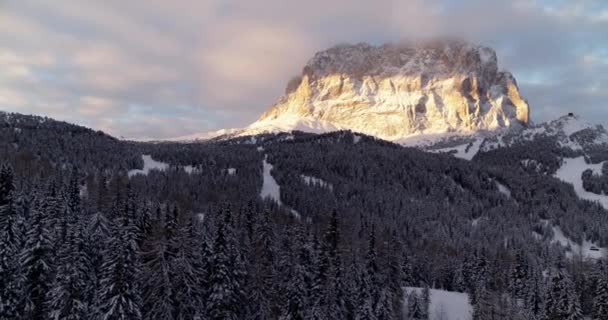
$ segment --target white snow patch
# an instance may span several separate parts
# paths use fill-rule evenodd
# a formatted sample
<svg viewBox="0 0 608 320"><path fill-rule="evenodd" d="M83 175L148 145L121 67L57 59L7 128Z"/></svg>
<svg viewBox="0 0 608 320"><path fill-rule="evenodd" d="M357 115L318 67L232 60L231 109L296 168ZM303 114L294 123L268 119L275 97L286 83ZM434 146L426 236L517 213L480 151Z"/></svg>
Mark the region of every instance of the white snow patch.
<svg viewBox="0 0 608 320"><path fill-rule="evenodd" d="M237 171L236 168L229 168L227 169L226 170L227 174L230 175L235 175Z"/></svg>
<svg viewBox="0 0 608 320"><path fill-rule="evenodd" d="M79 186L79 196L80 198L84 198L88 197L88 188L86 184Z"/></svg>
<svg viewBox="0 0 608 320"><path fill-rule="evenodd" d="M191 174L195 172L196 170L197 172L197 168L193 167L195 166L188 165L183 167L185 172L189 174Z"/></svg>
<svg viewBox="0 0 608 320"><path fill-rule="evenodd" d="M153 160L151 156L149 155L142 155L142 158L144 162L144 165L143 169L139 169L129 170L128 172L128 176L131 177L139 174L146 175L152 170L158 170L162 171L167 169L170 166L168 164L160 162Z"/></svg>
<svg viewBox="0 0 608 320"><path fill-rule="evenodd" d="M577 195L580 198L592 201L599 202L604 208L608 209L608 196L600 195L586 191L583 187L582 174L585 170L590 169L595 173L600 173L603 163L595 164L587 164L585 161L583 156L576 158L564 158L562 165L556 172L554 176L563 181L572 184Z"/></svg>
<svg viewBox="0 0 608 320"><path fill-rule="evenodd" d="M506 186L497 181L495 181L496 184L499 191L500 192L505 195L509 198L511 198L511 190Z"/></svg>
<svg viewBox="0 0 608 320"><path fill-rule="evenodd" d="M584 239L582 246L578 244L572 240L566 237L558 226L554 226L553 229L554 236L551 243L556 243L568 249L566 256L571 259L574 255L583 257L585 259L600 259L606 257L608 253L608 251L606 248L602 248L591 242Z"/></svg>
<svg viewBox="0 0 608 320"><path fill-rule="evenodd" d="M471 160L478 152L483 141L484 140L480 138L473 141L471 146L467 149L470 143L463 144L455 147L451 147L440 149L430 151L434 152L456 152L452 154L456 157L467 160Z"/></svg>
<svg viewBox="0 0 608 320"><path fill-rule="evenodd" d="M432 320L472 320L473 309L469 302L468 294L464 293L452 292L441 290L430 289L430 295L429 318ZM422 292L422 288L405 287L406 294L410 294L412 292L416 292L419 296ZM404 303L405 308L407 306L407 297Z"/></svg>
<svg viewBox="0 0 608 320"><path fill-rule="evenodd" d="M562 127L563 132L568 136L569 136L575 133L589 128L595 127L591 124L578 118L579 117L573 116L575 117L568 117L561 121Z"/></svg>
<svg viewBox="0 0 608 320"><path fill-rule="evenodd" d="M353 144L356 144L360 142L362 137L360 135L356 135L356 133L353 137Z"/></svg>
<svg viewBox="0 0 608 320"><path fill-rule="evenodd" d="M273 165L267 162L267 156L263 161L263 183L260 195L261 198L265 199L269 198L275 201L279 206L283 206L280 196L280 187L274 178L271 174L271 170L273 169ZM296 218L300 219L300 214L293 209L288 209Z"/></svg>
<svg viewBox="0 0 608 320"><path fill-rule="evenodd" d="M305 175L301 175L301 177L307 185L318 186L325 188L327 188L333 191L333 185L319 178L314 177Z"/></svg>
<svg viewBox="0 0 608 320"><path fill-rule="evenodd" d="M265 149L261 146L258 146L257 149L258 152L263 152L264 150Z"/></svg>
<svg viewBox="0 0 608 320"><path fill-rule="evenodd" d="M484 218L485 217L478 217L480 218L473 219L471 222L471 226L473 227L477 227L479 224Z"/></svg>

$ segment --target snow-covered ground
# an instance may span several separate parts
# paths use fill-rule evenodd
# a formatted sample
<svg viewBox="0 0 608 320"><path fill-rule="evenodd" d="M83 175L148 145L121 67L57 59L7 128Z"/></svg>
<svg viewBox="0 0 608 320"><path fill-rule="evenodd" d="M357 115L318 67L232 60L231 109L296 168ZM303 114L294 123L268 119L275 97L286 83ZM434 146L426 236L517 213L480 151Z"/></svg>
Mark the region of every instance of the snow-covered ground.
<svg viewBox="0 0 608 320"><path fill-rule="evenodd" d="M566 237L558 226L554 226L553 229L554 236L551 243L555 243L559 244L564 247L569 248L568 252L566 254L568 258L572 258L574 256L581 256L585 259L600 259L608 256L608 251L606 248L602 248L591 242L585 240L581 246L572 240Z"/></svg>
<svg viewBox="0 0 608 320"><path fill-rule="evenodd" d="M466 143L458 146L439 149L429 151L433 152L451 152L456 151L453 154L455 157L467 160L470 160L477 154L484 139L478 137L473 143L470 148L467 149L470 143Z"/></svg>
<svg viewBox="0 0 608 320"><path fill-rule="evenodd" d="M319 186L333 191L333 185L319 178L314 177L305 175L301 175L301 177L307 185Z"/></svg>
<svg viewBox="0 0 608 320"><path fill-rule="evenodd" d="M128 176L131 177L139 174L146 175L152 170L165 170L170 167L169 166L168 164L156 161L149 155L142 155L142 160L143 158L144 165L143 169L139 169L129 170L128 172Z"/></svg>
<svg viewBox="0 0 608 320"><path fill-rule="evenodd" d="M271 170L273 169L273 165L267 162L266 157L263 161L263 183L262 188L260 193L260 197L264 199L268 198L274 200L279 206L283 206L280 196L280 187L274 178L271 174ZM290 211L296 218L300 218L300 214L294 209L289 209Z"/></svg>
<svg viewBox="0 0 608 320"><path fill-rule="evenodd" d="M468 295L465 293L452 292L440 290L430 289L430 299L429 316L430 320L471 320L473 311L471 304L470 306ZM414 291L418 294L421 294L422 288L407 287L405 288L407 295ZM406 297L404 304L407 311L407 299Z"/></svg>
<svg viewBox="0 0 608 320"><path fill-rule="evenodd" d="M511 198L511 190L506 186L497 181L495 181L496 184L499 191L500 192L507 196L507 197Z"/></svg>
<svg viewBox="0 0 608 320"><path fill-rule="evenodd" d="M582 174L585 170L590 169L599 174L601 171L602 163L596 164L587 164L582 156L577 158L564 158L562 166L557 171L554 176L563 181L572 184L577 195L583 199L599 202L604 208L608 209L608 196L600 195L586 191L583 187Z"/></svg>

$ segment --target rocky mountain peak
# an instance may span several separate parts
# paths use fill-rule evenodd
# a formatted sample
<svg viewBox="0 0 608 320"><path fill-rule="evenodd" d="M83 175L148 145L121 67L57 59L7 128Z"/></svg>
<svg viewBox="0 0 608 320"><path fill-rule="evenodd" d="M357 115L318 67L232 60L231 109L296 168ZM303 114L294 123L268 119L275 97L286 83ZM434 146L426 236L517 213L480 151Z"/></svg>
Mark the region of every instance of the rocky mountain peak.
<svg viewBox="0 0 608 320"><path fill-rule="evenodd" d="M521 96L515 78L508 72L499 70L496 53L493 49L457 40L443 40L386 44L378 46L362 43L351 45L339 45L317 53L307 63L300 74L288 82L285 93L253 124L231 135L253 135L268 132L292 131L323 132L346 129L394 141L404 141L423 135L448 134L469 134L481 131L527 126L529 122L529 106Z"/></svg>
<svg viewBox="0 0 608 320"><path fill-rule="evenodd" d="M493 49L460 41L433 41L435 42L388 44L376 46L363 43L352 45L341 45L319 52L306 64L300 76L289 82L285 94L255 123L248 128L254 132L270 128L282 127L284 122L300 124L298 119L308 123L316 123L315 127L327 127L348 129L390 140L398 140L417 134L455 132L464 133L526 125L529 121L529 108L526 102L520 95L515 79L509 72L499 71L496 54Z"/></svg>

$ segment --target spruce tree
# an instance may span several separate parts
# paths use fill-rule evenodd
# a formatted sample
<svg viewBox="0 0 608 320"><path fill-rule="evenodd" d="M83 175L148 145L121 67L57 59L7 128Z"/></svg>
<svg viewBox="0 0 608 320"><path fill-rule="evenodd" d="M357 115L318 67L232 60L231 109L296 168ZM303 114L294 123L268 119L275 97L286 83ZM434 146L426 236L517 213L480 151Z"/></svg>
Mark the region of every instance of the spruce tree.
<svg viewBox="0 0 608 320"><path fill-rule="evenodd" d="M544 320L576 320L583 319L578 297L575 292L571 281L568 275L562 267L558 266L552 273L546 295Z"/></svg>
<svg viewBox="0 0 608 320"><path fill-rule="evenodd" d="M113 227L112 235L107 244L104 253L105 260L101 267L101 271L99 287L99 292L97 296L99 310L101 319L106 320L123 320L132 319L136 320L142 318L141 310L142 304L141 292L138 284L137 277L141 272L140 259L135 239L136 240L134 223L125 212L123 216L117 220L117 224Z"/></svg>
<svg viewBox="0 0 608 320"><path fill-rule="evenodd" d="M408 318L412 320L423 320L424 318L424 313L423 308L420 297L415 290L412 290L408 295L407 303L408 311Z"/></svg>
<svg viewBox="0 0 608 320"><path fill-rule="evenodd" d="M597 282L595 296L593 302L593 320L608 320L608 271L606 267L604 262L600 260L598 264Z"/></svg>
<svg viewBox="0 0 608 320"><path fill-rule="evenodd" d="M236 251L234 236L231 223L231 212L227 207L224 211L224 216L219 219L215 239L213 246L213 254L210 261L209 280L209 294L208 294L206 311L208 319L215 320L225 319L230 320L235 320L240 319L242 313L243 307L242 283L241 274L240 256Z"/></svg>
<svg viewBox="0 0 608 320"><path fill-rule="evenodd" d="M18 279L18 260L14 258L19 254L21 240L21 231L19 225L20 220L16 211L13 205L14 189L14 185L12 167L3 164L0 168L0 319L13 319L17 318L17 307L20 296L20 289Z"/></svg>
<svg viewBox="0 0 608 320"><path fill-rule="evenodd" d="M515 255L515 261L511 269L509 287L513 298L518 299L524 299L526 294L528 290L527 286L529 282L528 268L524 253L522 250L518 250Z"/></svg>
<svg viewBox="0 0 608 320"><path fill-rule="evenodd" d="M37 205L31 214L28 224L24 249L20 260L23 272L22 315L26 318L36 320L41 320L49 318L48 310L46 304L46 297L49 292L53 279L54 268L53 253L53 249L51 233L48 229L48 223L42 210L49 207L45 202L50 198L46 198L43 204Z"/></svg>
<svg viewBox="0 0 608 320"><path fill-rule="evenodd" d="M64 319L68 320L89 319L93 313L91 292L94 290L93 271L88 254L87 254L84 229L79 221L73 223L68 226L68 233L66 237L66 242L61 248L59 252L57 261L58 265L56 276L52 287L47 296L47 304L49 309L50 319Z"/></svg>

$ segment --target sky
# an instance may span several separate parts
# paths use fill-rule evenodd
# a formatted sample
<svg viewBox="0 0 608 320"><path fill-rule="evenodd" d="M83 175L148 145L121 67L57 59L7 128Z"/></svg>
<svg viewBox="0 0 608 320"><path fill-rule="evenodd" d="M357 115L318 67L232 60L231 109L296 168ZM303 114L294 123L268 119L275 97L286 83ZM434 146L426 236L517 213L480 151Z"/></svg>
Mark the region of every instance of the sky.
<svg viewBox="0 0 608 320"><path fill-rule="evenodd" d="M497 50L500 67L514 73L523 96L529 101L533 122L543 122L573 111L592 122L608 125L608 2L604 0L378 0L372 1L352 0L71 0L0 0L0 110L48 116L102 130L115 136L138 139L175 137L225 128L243 127L256 120L283 92L288 80L299 73L308 59L316 52L337 44L365 42L375 44L453 35Z"/></svg>

